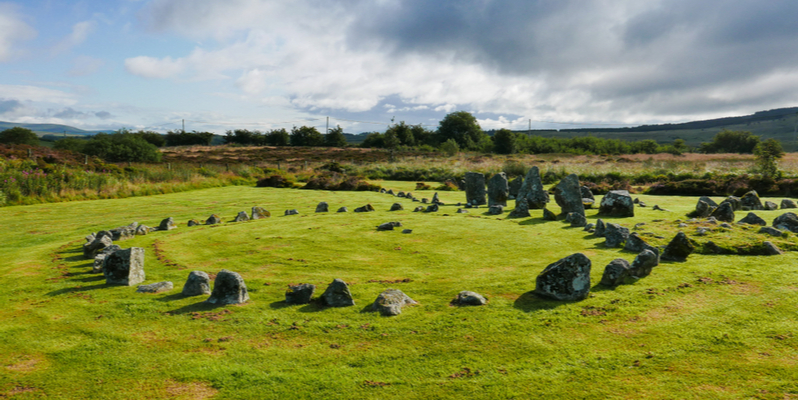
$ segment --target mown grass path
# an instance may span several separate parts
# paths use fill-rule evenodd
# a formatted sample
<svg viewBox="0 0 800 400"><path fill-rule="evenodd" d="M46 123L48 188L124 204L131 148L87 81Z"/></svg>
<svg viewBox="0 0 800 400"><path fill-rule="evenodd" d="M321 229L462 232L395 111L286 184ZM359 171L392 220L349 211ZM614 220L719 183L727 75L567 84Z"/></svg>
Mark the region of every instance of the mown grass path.
<svg viewBox="0 0 800 400"><path fill-rule="evenodd" d="M0 208L3 231L0 243L0 397L22 398L402 398L406 399L467 398L573 398L666 399L792 398L797 396L797 251L773 257L692 255L686 263L661 263L648 278L610 290L598 285L605 265L618 256L632 261L636 254L603 247L602 240L561 222L544 222L536 209L530 219L515 220L485 215L485 208L458 215L452 205L430 214L411 212L419 203L371 192L331 192L245 187L227 187L159 196ZM174 291L152 295L135 293L135 287L107 286L79 249L86 234L135 222L153 226L171 215L180 227L117 243L145 248L147 283L169 280L176 285ZM549 264L578 251L592 259L592 296L581 302L551 302L532 295L536 275ZM251 301L240 306L208 307L203 296L184 298L179 291L192 269L215 273L224 268L241 273L247 283ZM694 207L696 198L638 196L646 202L672 211L636 208L637 217L613 220L630 228L645 221L644 230L666 238L647 240L664 245L678 230L676 222ZM314 283L319 295L335 277L350 283L357 306L327 309L316 305L287 306L283 301L286 284ZM420 303L389 319L368 310L377 295L389 287L400 289ZM274 216L264 220L188 228L185 221L219 214L225 222L253 206L266 207ZM796 248L797 235L774 239L738 228L712 235L715 241L768 240ZM473 290L489 298L488 306L452 308L448 302L461 290ZM413 233L376 232L376 224L398 220ZM439 193L448 205L464 200L463 192ZM386 188L413 190L413 182L384 182ZM371 202L377 212L354 214L352 209ZM314 214L319 201L328 201L331 213ZM757 211L768 222L784 211ZM403 203L405 211L388 212L393 201ZM284 209L299 209L299 216L283 216ZM350 213L334 213L339 206L348 206ZM415 192L418 197L432 197L433 192ZM586 213L594 223L596 209Z"/></svg>

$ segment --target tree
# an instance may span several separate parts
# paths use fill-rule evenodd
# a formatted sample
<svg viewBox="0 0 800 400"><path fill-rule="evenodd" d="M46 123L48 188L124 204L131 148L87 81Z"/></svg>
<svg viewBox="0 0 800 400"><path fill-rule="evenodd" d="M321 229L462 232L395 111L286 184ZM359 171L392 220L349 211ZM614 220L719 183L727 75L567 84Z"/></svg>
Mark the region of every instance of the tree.
<svg viewBox="0 0 800 400"><path fill-rule="evenodd" d="M132 134L142 138L149 143L153 144L157 147L162 147L166 144L166 140L164 136L155 132L151 131L143 131L141 130Z"/></svg>
<svg viewBox="0 0 800 400"><path fill-rule="evenodd" d="M165 137L167 147L168 146L191 145L210 145L214 137L214 134L210 132L200 132L194 131L190 132L180 131L168 131Z"/></svg>
<svg viewBox="0 0 800 400"><path fill-rule="evenodd" d="M384 134L377 132L373 132L367 134L365 138L360 145L361 148L384 148Z"/></svg>
<svg viewBox="0 0 800 400"><path fill-rule="evenodd" d="M715 135L711 143L702 143L700 147L700 152L707 153L752 153L760 141L759 136L754 135L748 131L735 131L723 130Z"/></svg>
<svg viewBox="0 0 800 400"><path fill-rule="evenodd" d="M475 150L485 134L478 123L476 118L468 112L464 111L458 111L446 115L442 121L440 121L437 133L437 138L439 143L443 143L450 139L455 140L459 147L470 150Z"/></svg>
<svg viewBox="0 0 800 400"><path fill-rule="evenodd" d="M494 138L494 151L499 154L512 154L516 152L516 135L511 131L507 129L501 129L495 133Z"/></svg>
<svg viewBox="0 0 800 400"><path fill-rule="evenodd" d="M387 138L391 135L397 139L398 145L413 146L416 144L414 133L411 126L407 125L403 120L399 123L391 126L387 129L385 135Z"/></svg>
<svg viewBox="0 0 800 400"><path fill-rule="evenodd" d="M289 133L283 128L272 130L265 135L267 144L273 146L287 146L290 144L290 140Z"/></svg>
<svg viewBox="0 0 800 400"><path fill-rule="evenodd" d="M343 133L343 129L338 125L334 129L330 129L328 133L325 136L325 145L329 147L344 147L347 145L347 141Z"/></svg>
<svg viewBox="0 0 800 400"><path fill-rule="evenodd" d="M784 153L780 142L774 139L768 139L768 140L761 142L755 147L754 152L756 156L757 164L759 171L763 176L773 178L777 177L778 175L777 161L783 157Z"/></svg>
<svg viewBox="0 0 800 400"><path fill-rule="evenodd" d="M634 146L634 151L638 153L652 154L656 154L658 150L658 143L654 140L650 139L646 139L635 143Z"/></svg>
<svg viewBox="0 0 800 400"><path fill-rule="evenodd" d="M83 139L73 138L66 138L60 139L54 142L53 148L59 150L66 150L73 151L78 153L82 153L87 142L87 141Z"/></svg>
<svg viewBox="0 0 800 400"><path fill-rule="evenodd" d="M389 149L395 149L399 146L401 142L397 135L396 130L388 129L384 135L384 148Z"/></svg>
<svg viewBox="0 0 800 400"><path fill-rule="evenodd" d="M316 128L312 127L303 126L299 128L293 126L290 141L292 146L321 146L324 142L323 136Z"/></svg>
<svg viewBox="0 0 800 400"><path fill-rule="evenodd" d="M32 130L20 127L13 127L0 132L0 143L7 144L24 144L34 146L39 146L39 138Z"/></svg>
<svg viewBox="0 0 800 400"><path fill-rule="evenodd" d="M444 152L449 156L453 156L458 153L460 149L458 143L453 139L449 139L443 143L440 148Z"/></svg>
<svg viewBox="0 0 800 400"><path fill-rule="evenodd" d="M123 130L117 133L109 134L100 133L91 138L86 144L84 148L84 153L88 155L97 156L111 162L157 162L161 160L161 155L157 147L142 138Z"/></svg>

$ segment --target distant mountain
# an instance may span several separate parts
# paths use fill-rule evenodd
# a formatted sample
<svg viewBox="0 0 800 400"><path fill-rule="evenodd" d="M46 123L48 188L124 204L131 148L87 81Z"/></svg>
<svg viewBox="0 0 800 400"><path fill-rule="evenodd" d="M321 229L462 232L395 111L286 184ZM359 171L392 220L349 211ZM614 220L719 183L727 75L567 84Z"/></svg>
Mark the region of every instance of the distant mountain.
<svg viewBox="0 0 800 400"><path fill-rule="evenodd" d="M65 134L71 136L79 135L84 136L94 135L98 133L109 133L114 132L113 130L89 131L65 125L55 124L18 123L0 121L0 131L15 127L20 127L29 129L35 132L40 136L56 134L61 135Z"/></svg>

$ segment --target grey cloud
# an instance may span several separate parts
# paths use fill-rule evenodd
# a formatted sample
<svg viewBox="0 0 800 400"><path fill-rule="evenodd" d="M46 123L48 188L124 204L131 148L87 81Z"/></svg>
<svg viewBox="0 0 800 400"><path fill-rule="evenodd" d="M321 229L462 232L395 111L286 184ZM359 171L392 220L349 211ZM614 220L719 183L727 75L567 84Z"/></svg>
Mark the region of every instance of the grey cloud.
<svg viewBox="0 0 800 400"><path fill-rule="evenodd" d="M109 112L105 111L98 111L100 112L95 112L94 115L98 118L103 119L107 119L112 117L112 116Z"/></svg>
<svg viewBox="0 0 800 400"><path fill-rule="evenodd" d="M0 114L11 112L21 107L22 107L22 103L16 100L11 99L13 100L0 100Z"/></svg>
<svg viewBox="0 0 800 400"><path fill-rule="evenodd" d="M67 107L61 111L54 114L53 116L57 118L72 119L80 119L88 117L88 114L80 111L77 111L69 107Z"/></svg>

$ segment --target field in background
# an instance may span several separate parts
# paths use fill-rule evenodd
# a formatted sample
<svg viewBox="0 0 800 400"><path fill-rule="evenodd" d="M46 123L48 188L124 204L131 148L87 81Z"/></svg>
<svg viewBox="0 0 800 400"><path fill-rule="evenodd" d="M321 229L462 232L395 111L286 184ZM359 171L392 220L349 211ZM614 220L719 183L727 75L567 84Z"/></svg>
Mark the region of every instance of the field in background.
<svg viewBox="0 0 800 400"><path fill-rule="evenodd" d="M770 239L791 250L778 257L692 255L686 263L663 263L641 281L611 290L598 285L604 266L616 257L632 260L635 254L603 247L602 240L561 222L545 222L537 210L532 218L515 220L484 215L485 208L456 215L454 205L428 215L409 211L419 203L372 192L333 192L236 186L138 198L6 207L0 214L0 249L6 261L0 267L5 287L0 296L0 396L15 398L379 398L383 399L490 398L784 399L797 397L797 237L770 238L739 227L700 238L687 231L693 239L750 242ZM169 280L176 285L174 291L153 295L135 293L135 287L107 286L80 254L84 235L136 221L152 226L170 215L180 224L177 230L153 233L118 244L145 248L147 283ZM582 302L555 302L534 297L535 277L546 265L578 251L592 259L592 296ZM243 274L252 301L238 306L208 307L203 296L186 298L179 294L188 272L197 269L216 274L222 267ZM639 196L644 201L671 211L636 208L636 218L610 219L630 228L643 221L644 231L665 237L651 242L664 245L677 231L677 220L694 208L696 198ZM334 277L349 281L357 306L336 310L315 305L287 306L283 301L286 284L316 283L318 295ZM400 289L419 302L396 317L382 317L368 310L378 293L390 287ZM185 221L218 213L226 221L253 206L266 207L274 216L265 220L188 228ZM461 290L474 290L490 298L485 307L457 308L447 304ZM373 204L376 213L313 214L317 202L326 200L332 209ZM381 182L385 188L414 192L417 197L432 197L433 191L416 192L414 182ZM413 233L375 232L376 224L398 220ZM439 192L448 204L465 201L463 192ZM755 211L769 222L783 211ZM392 202L402 202L406 211L388 212ZM301 215L283 217L283 209L297 208ZM586 212L593 223L596 210Z"/></svg>

